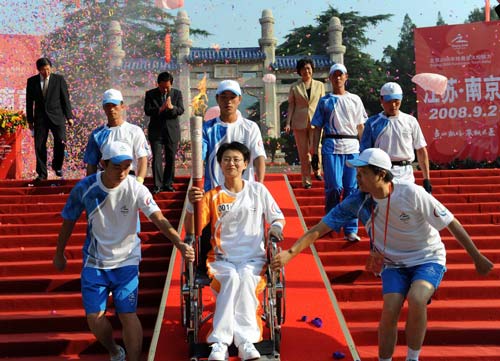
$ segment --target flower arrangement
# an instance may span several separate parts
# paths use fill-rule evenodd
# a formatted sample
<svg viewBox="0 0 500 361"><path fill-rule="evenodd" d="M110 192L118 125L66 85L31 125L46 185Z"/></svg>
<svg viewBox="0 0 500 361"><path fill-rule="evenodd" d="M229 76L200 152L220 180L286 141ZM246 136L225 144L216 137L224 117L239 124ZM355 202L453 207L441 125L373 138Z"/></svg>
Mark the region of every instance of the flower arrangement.
<svg viewBox="0 0 500 361"><path fill-rule="evenodd" d="M21 111L16 111L4 109L0 108L0 135L9 134L15 133L19 128L27 128L28 124L27 122L26 115Z"/></svg>

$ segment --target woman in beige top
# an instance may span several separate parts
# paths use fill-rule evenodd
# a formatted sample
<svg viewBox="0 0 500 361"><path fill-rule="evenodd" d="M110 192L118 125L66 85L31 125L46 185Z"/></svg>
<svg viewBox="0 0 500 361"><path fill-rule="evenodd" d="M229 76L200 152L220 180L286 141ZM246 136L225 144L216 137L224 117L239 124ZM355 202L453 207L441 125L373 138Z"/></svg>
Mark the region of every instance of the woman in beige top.
<svg viewBox="0 0 500 361"><path fill-rule="evenodd" d="M314 64L312 60L305 58L298 61L296 66L297 72L302 78L291 86L288 99L288 113L285 127L285 131L288 132L292 129L294 134L300 163L301 165L302 185L307 189L311 188L312 184L311 179L311 159L310 152L312 145L312 136L313 132L310 123L320 98L325 95L325 90L324 83L313 79ZM318 169L313 169L316 179L323 180L318 166Z"/></svg>

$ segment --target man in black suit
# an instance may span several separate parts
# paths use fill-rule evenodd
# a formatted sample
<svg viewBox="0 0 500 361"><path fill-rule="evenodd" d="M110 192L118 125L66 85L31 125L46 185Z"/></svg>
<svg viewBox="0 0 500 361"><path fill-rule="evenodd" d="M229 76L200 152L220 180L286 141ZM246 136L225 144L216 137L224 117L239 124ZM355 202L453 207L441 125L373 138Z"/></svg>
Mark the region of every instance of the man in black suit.
<svg viewBox="0 0 500 361"><path fill-rule="evenodd" d="M54 143L52 167L58 177L63 177L62 168L64 157L66 138L66 121L71 127L73 124L73 118L67 85L65 80L62 75L52 73L52 66L51 61L47 58L41 58L36 61L36 66L39 74L31 77L27 80L26 95L26 113L30 129L34 132L34 136L36 159L36 171L38 175L35 181L39 181L47 179L47 142L49 129L54 137Z"/></svg>
<svg viewBox="0 0 500 361"><path fill-rule="evenodd" d="M182 94L179 90L172 88L173 80L173 76L167 72L163 72L158 75L157 81L158 87L150 90L146 92L144 110L146 115L150 117L148 129L148 136L151 146L153 157L153 163L152 167L154 180L154 188L153 193L158 193L162 191L175 191L173 184L175 172L175 157L180 139L180 126L178 117L184 113ZM162 152L164 152L165 160L165 167L163 167L163 159Z"/></svg>

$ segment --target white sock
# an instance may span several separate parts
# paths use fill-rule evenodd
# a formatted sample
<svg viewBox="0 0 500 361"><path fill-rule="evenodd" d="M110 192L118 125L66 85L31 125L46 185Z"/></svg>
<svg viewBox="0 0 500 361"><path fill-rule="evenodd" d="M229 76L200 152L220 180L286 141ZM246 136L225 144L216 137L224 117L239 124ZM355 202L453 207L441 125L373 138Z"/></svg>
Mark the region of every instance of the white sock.
<svg viewBox="0 0 500 361"><path fill-rule="evenodd" d="M408 347L407 356L407 361L418 361L421 350L414 350Z"/></svg>
<svg viewBox="0 0 500 361"><path fill-rule="evenodd" d="M392 357L388 358L383 358L379 357L379 361L392 361Z"/></svg>

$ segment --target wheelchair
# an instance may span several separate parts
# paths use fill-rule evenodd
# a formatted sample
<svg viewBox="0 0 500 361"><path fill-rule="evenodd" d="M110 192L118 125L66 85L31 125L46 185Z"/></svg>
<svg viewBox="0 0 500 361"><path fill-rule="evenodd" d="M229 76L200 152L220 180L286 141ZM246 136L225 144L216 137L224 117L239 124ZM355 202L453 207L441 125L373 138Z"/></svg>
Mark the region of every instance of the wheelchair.
<svg viewBox="0 0 500 361"><path fill-rule="evenodd" d="M196 258L195 262L186 262L182 259L181 274L181 316L182 324L186 331L186 335L189 346L189 361L196 361L207 359L210 352L210 348L201 330L214 315L203 296L203 288L210 285L210 280L207 275L205 267L199 267L201 244L202 237L196 237L191 244L195 249ZM280 251L279 240L273 237L267 237L264 241L266 245L267 268L265 273L266 285L260 299L262 312L261 317L264 326L263 340L258 343L254 344L261 355L260 360L280 360L281 326L285 321L285 279L284 268L277 272L273 271L269 265L272 258ZM229 347L229 357L238 355L237 349L234 344Z"/></svg>

